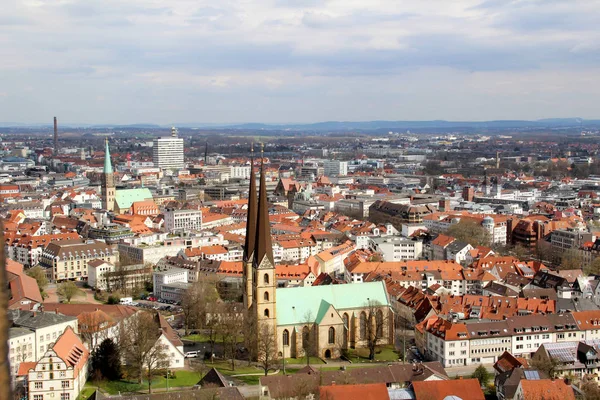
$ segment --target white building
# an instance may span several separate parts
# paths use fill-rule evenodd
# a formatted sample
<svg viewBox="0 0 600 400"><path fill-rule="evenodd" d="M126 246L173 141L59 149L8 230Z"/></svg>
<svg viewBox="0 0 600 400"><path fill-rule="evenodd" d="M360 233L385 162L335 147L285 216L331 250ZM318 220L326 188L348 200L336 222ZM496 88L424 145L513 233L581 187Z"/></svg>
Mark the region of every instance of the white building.
<svg viewBox="0 0 600 400"><path fill-rule="evenodd" d="M202 229L202 211L198 210L183 210L167 209L164 213L165 227L168 232L177 232L175 231L185 232L194 231Z"/></svg>
<svg viewBox="0 0 600 400"><path fill-rule="evenodd" d="M250 166L242 165L238 165L234 166L230 166L230 178L233 179L249 179L250 177Z"/></svg>
<svg viewBox="0 0 600 400"><path fill-rule="evenodd" d="M369 247L372 251L380 253L383 257L383 261L391 261L414 260L421 258L423 251L423 245L421 241L415 241L401 237L397 236L393 237L373 237L369 238Z"/></svg>
<svg viewBox="0 0 600 400"><path fill-rule="evenodd" d="M175 169L179 170L184 168L184 139L177 137L177 129L172 127L172 135L169 137L159 137L154 139L153 144L153 160L154 166L163 169Z"/></svg>
<svg viewBox="0 0 600 400"><path fill-rule="evenodd" d="M11 371L11 376L16 376L20 364L26 362L35 362L35 334L32 330L24 328L17 328L13 327L9 329L9 351Z"/></svg>
<svg viewBox="0 0 600 400"><path fill-rule="evenodd" d="M72 328L68 328L52 346L52 348L47 350L33 368L28 371L28 385L29 399L36 400L54 399L59 400L75 400L84 386L87 379L89 357L90 353Z"/></svg>
<svg viewBox="0 0 600 400"><path fill-rule="evenodd" d="M181 268L171 268L164 271L155 271L153 274L153 293L155 297L168 299L172 297L173 288L164 288L176 284L188 284L188 270ZM181 285L175 285L175 287L186 287Z"/></svg>
<svg viewBox="0 0 600 400"><path fill-rule="evenodd" d="M325 160L324 163L324 176L346 176L348 173L348 161L329 160Z"/></svg>

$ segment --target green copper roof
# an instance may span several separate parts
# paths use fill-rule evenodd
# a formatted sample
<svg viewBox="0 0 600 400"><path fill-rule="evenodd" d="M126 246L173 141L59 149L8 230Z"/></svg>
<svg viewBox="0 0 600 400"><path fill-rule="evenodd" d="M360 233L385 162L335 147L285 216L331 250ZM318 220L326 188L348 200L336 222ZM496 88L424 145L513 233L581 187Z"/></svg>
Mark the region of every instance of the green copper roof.
<svg viewBox="0 0 600 400"><path fill-rule="evenodd" d="M148 188L137 188L135 189L121 189L116 191L115 199L120 210L130 208L133 203L134 202L152 199L152 194Z"/></svg>
<svg viewBox="0 0 600 400"><path fill-rule="evenodd" d="M109 148L108 139L105 139L105 154L104 167L103 171L105 174L112 173L113 173L113 170L110 157L110 152Z"/></svg>
<svg viewBox="0 0 600 400"><path fill-rule="evenodd" d="M336 310L340 312L346 309L365 307L369 301L376 301L383 305L389 305L387 293L383 282L368 282L370 283L314 286L276 289L276 312L278 325L295 325L305 323L309 314L313 322L319 323L323 318L329 306L333 305Z"/></svg>

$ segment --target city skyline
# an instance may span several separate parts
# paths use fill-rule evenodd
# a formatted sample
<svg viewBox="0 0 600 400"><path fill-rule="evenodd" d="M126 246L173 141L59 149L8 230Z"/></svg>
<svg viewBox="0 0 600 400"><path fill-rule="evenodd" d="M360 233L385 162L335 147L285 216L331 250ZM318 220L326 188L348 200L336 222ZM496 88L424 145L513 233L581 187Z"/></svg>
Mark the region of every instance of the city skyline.
<svg viewBox="0 0 600 400"><path fill-rule="evenodd" d="M597 118L593 101L599 92L597 46L600 33L593 23L600 7L590 2L531 1L527 2L471 1L407 4L385 1L366 5L362 2L268 1L250 5L238 2L213 3L178 1L166 4L147 1L118 2L76 1L49 4L10 0L0 21L0 30L8 40L0 42L0 52L7 61L0 66L0 72L6 78L0 93L0 121L22 123L51 121L54 114L74 124L189 123L308 123L320 121L419 120L479 121L565 117Z"/></svg>

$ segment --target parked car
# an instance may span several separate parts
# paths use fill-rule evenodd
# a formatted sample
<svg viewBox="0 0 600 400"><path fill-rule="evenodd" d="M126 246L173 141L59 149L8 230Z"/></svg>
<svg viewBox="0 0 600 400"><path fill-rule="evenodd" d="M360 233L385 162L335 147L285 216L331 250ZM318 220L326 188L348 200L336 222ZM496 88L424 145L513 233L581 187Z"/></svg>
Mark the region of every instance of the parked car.
<svg viewBox="0 0 600 400"><path fill-rule="evenodd" d="M185 358L197 358L198 356L198 351L190 351L185 353Z"/></svg>

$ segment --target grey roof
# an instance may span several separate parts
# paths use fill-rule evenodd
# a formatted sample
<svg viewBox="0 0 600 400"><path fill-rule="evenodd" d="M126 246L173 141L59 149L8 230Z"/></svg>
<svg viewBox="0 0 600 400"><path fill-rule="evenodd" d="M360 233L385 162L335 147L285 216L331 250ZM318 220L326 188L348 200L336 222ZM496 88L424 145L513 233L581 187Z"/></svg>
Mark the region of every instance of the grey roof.
<svg viewBox="0 0 600 400"><path fill-rule="evenodd" d="M12 327L10 328L9 329L9 339L10 339L26 335L33 333L30 329L17 327Z"/></svg>
<svg viewBox="0 0 600 400"><path fill-rule="evenodd" d="M446 247L447 252L456 253L462 250L466 247L469 246L469 243L455 240Z"/></svg>
<svg viewBox="0 0 600 400"><path fill-rule="evenodd" d="M48 312L38 312L15 310L9 310L12 316L12 319L15 326L27 328L34 330L43 328L67 322L77 321L77 317L64 315Z"/></svg>

